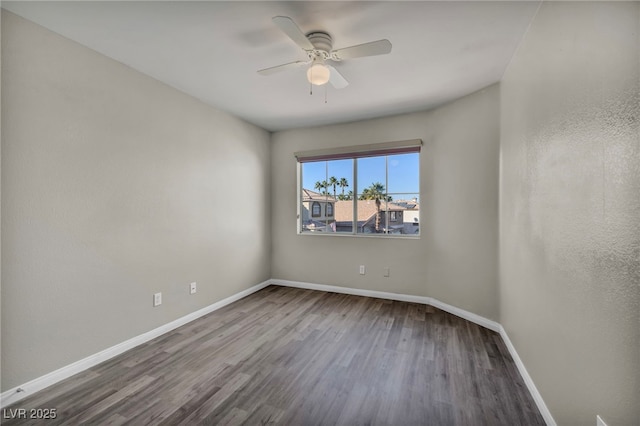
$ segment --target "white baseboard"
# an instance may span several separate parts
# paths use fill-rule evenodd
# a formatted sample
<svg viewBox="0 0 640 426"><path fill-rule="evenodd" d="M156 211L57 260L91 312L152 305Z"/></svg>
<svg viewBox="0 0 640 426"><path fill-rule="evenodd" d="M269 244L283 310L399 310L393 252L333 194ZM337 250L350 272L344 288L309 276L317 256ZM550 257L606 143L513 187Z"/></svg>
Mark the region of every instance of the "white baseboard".
<svg viewBox="0 0 640 426"><path fill-rule="evenodd" d="M147 342L192 321L260 290L269 285L272 281L268 280L263 282L180 318L150 331L142 334L73 363L4 392L0 396L0 408L10 405L34 393L118 355L137 346Z"/></svg>
<svg viewBox="0 0 640 426"><path fill-rule="evenodd" d="M445 303L431 297L410 295L403 294L360 289L336 286L284 280L278 279L270 279L271 284L279 285L283 286L323 291L378 298L417 303L430 305L494 331L499 332L501 327L499 323L470 312Z"/></svg>
<svg viewBox="0 0 640 426"><path fill-rule="evenodd" d="M269 283L276 285L299 288L354 295L385 299L402 301L426 304L430 304L431 298L422 296L418 296L376 291L363 289L359 289L337 286L294 281L275 279L271 279Z"/></svg>
<svg viewBox="0 0 640 426"><path fill-rule="evenodd" d="M421 296L416 296L351 288L276 279L272 279L270 284L307 289L363 296L410 302L412 302L430 305L457 316L496 332L500 334L540 412L548 426L556 426L556 423L541 396L509 338L505 330L501 324L470 312L445 303L433 298Z"/></svg>
<svg viewBox="0 0 640 426"><path fill-rule="evenodd" d="M533 381L506 332L506 331L501 324L498 331L506 346L516 365L518 370L535 402L543 418L548 426L555 426L557 425L543 399L536 387Z"/></svg>
<svg viewBox="0 0 640 426"><path fill-rule="evenodd" d="M476 324L493 331L498 332L501 326L500 324L494 321L473 313L445 303L440 301L436 299L431 298L431 305L442 310L462 318Z"/></svg>

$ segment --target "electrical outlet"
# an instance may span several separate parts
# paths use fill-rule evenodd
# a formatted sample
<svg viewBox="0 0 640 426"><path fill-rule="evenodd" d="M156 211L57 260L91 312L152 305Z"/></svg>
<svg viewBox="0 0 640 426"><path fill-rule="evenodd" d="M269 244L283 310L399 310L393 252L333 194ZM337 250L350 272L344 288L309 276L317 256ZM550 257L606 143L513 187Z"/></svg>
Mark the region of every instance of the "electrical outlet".
<svg viewBox="0 0 640 426"><path fill-rule="evenodd" d="M607 426L607 425L598 414L597 416L597 426Z"/></svg>
<svg viewBox="0 0 640 426"><path fill-rule="evenodd" d="M360 265L359 268L359 274L364 275L365 275L365 265Z"/></svg>
<svg viewBox="0 0 640 426"><path fill-rule="evenodd" d="M390 275L390 268L388 267L384 267L384 269L383 276L385 277L389 277Z"/></svg>
<svg viewBox="0 0 640 426"><path fill-rule="evenodd" d="M154 296L153 301L153 305L154 307L158 306L162 304L162 293L155 293Z"/></svg>
<svg viewBox="0 0 640 426"><path fill-rule="evenodd" d="M192 282L190 285L190 294L195 294L197 289L196 286L196 282Z"/></svg>

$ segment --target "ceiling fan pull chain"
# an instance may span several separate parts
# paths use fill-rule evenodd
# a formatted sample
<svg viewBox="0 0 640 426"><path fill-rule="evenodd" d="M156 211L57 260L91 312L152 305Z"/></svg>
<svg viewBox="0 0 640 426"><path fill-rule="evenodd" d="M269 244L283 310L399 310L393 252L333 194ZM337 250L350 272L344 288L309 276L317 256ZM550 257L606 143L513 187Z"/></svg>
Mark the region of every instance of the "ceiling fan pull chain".
<svg viewBox="0 0 640 426"><path fill-rule="evenodd" d="M327 85L324 85L324 90L325 94L324 92L325 98L324 103L327 104Z"/></svg>

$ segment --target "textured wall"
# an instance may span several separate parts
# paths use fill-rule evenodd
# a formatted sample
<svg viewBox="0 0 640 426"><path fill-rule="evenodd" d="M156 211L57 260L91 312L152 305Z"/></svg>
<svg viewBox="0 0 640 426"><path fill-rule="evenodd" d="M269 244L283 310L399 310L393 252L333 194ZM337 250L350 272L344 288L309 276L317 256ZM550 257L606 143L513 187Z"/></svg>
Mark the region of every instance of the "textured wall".
<svg viewBox="0 0 640 426"><path fill-rule="evenodd" d="M273 278L432 297L494 320L498 320L497 254L499 115L499 86L492 86L435 110L347 124L277 132L272 135L272 176L273 212L272 229L273 241L272 274ZM423 140L420 169L421 203L421 236L419 240L338 236L296 235L296 163L293 153L297 151L417 138ZM367 266L367 275L358 275L359 264ZM383 277L383 266L390 266L391 277Z"/></svg>
<svg viewBox="0 0 640 426"><path fill-rule="evenodd" d="M500 297L501 321L559 425L593 425L598 413L611 425L637 425L640 420L640 91L640 2L612 3L544 2L503 78L501 88Z"/></svg>
<svg viewBox="0 0 640 426"><path fill-rule="evenodd" d="M2 296L2 274L1 261L0 264L0 354L1 356L2 340L2 320L1 316ZM1 144L0 145L0 224L1 222L1 203L2 205L1 188L2 188L1 181L2 170L1 166L2 162L1 153L2 153ZM0 82L3 74L1 72L2 68L2 59L0 54ZM0 136L2 131L1 127L2 117L1 108L0 110ZM2 20L0 19L0 47L1 43L2 26L1 24ZM2 370L0 364L0 385L2 382ZM0 242L0 260L2 256L1 248L2 244ZM4 10L0 8L0 18ZM0 228L0 241L2 241L1 230L1 225ZM1 88L1 83L0 86L0 100L2 91Z"/></svg>
<svg viewBox="0 0 640 426"><path fill-rule="evenodd" d="M210 107L133 70L3 10L2 39L2 390L11 388L173 320L270 278L269 133ZM163 292L163 306L152 308L152 293ZM198 293L190 297L187 284L198 281Z"/></svg>

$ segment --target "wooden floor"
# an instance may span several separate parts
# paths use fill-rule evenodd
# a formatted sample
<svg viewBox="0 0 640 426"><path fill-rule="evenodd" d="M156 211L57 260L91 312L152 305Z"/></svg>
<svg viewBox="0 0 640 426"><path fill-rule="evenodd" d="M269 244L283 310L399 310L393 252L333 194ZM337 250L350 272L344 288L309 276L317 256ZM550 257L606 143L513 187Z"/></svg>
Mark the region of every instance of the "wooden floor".
<svg viewBox="0 0 640 426"><path fill-rule="evenodd" d="M5 409L56 408L57 418L49 421L3 420L5 425L24 424L147 424L346 425L545 425L499 334L427 305L275 286L270 286L260 291L25 399Z"/></svg>

